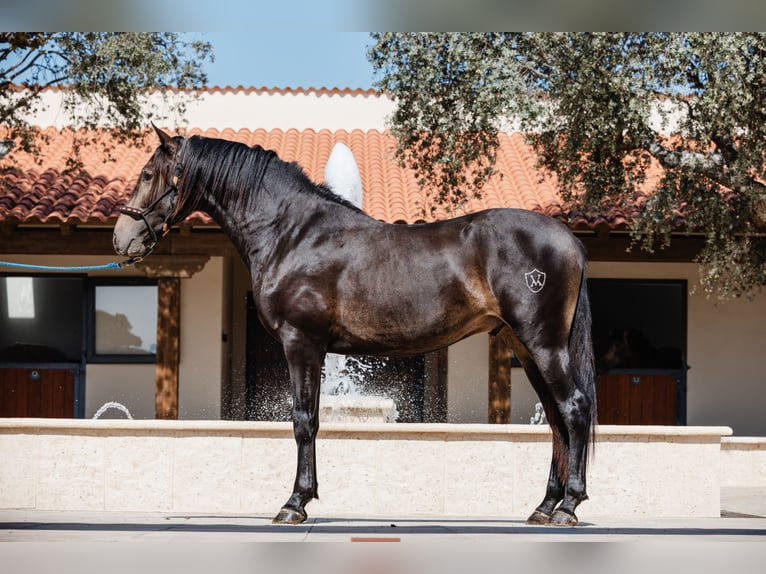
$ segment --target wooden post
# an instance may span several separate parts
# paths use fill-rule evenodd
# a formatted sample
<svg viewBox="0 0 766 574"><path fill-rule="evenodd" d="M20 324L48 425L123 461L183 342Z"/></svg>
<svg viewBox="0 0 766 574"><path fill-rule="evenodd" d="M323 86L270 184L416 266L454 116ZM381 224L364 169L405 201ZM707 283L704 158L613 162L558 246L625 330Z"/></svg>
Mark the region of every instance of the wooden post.
<svg viewBox="0 0 766 574"><path fill-rule="evenodd" d="M176 277L164 277L157 280L158 294L156 373L155 414L156 419L178 419L178 401L180 350L179 342L180 338L180 279Z"/></svg>
<svg viewBox="0 0 766 574"><path fill-rule="evenodd" d="M189 278L203 269L210 257L208 254L186 254L164 255L156 254L136 264L137 268L149 277L157 279L158 293L156 380L155 395L155 417L159 419L178 419L178 411L180 346L180 278Z"/></svg>
<svg viewBox="0 0 766 574"><path fill-rule="evenodd" d="M423 422L434 423L440 423L447 422L447 372L448 354L447 347L425 355L425 380L423 414Z"/></svg>
<svg viewBox="0 0 766 574"><path fill-rule="evenodd" d="M510 424L511 416L511 351L508 328L503 328L495 336L490 336L489 351L488 419L488 423L499 424Z"/></svg>

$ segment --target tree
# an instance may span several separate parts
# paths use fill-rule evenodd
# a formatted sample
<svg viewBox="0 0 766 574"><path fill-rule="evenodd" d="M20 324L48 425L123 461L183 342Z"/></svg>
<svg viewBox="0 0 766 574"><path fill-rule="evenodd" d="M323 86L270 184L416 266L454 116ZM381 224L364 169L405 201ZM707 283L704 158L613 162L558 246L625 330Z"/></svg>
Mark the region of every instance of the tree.
<svg viewBox="0 0 766 574"><path fill-rule="evenodd" d="M184 39L176 33L101 33L91 32L19 33L1 32L0 37L0 126L6 127L1 142L7 149L13 147L36 153L42 140L39 128L29 122L29 116L41 107L41 91L54 87L61 87L64 108L72 120L70 127L88 129L107 128L118 141L139 141L140 131L153 116L146 103L148 94L154 91L167 98L170 86L181 89L201 87L207 79L201 67L206 59L212 59L212 49L209 43ZM172 112L182 113L184 104L182 98L169 101ZM86 142L82 133L76 144L71 167L77 167L77 148Z"/></svg>
<svg viewBox="0 0 766 574"><path fill-rule="evenodd" d="M452 205L462 203L469 194L481 194L481 186L493 173L498 129L517 129L525 133L538 154L540 167L556 174L564 202L590 216L610 205L629 208L634 215L630 224L634 242L649 250L669 245L671 231L704 234L704 246L699 255L702 284L707 292L717 291L720 298L754 295L766 281L766 257L763 239L766 215L766 35L758 33L476 33L447 34L376 33L369 57L378 75L377 87L390 93L398 104L390 126L399 143L398 158L414 171L438 203ZM661 166L661 176L648 177L651 166Z"/></svg>

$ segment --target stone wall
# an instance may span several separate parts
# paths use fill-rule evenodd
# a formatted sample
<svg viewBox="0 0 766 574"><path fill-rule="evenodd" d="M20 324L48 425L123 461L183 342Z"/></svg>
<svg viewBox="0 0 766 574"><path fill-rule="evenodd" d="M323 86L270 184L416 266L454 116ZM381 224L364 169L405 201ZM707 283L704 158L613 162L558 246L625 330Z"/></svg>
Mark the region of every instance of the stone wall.
<svg viewBox="0 0 766 574"><path fill-rule="evenodd" d="M4 419L0 423L0 509L238 513L271 516L290 495L294 475L296 451L291 424L214 421L173 421ZM317 445L320 500L308 506L310 516L440 516L525 518L543 498L551 453L549 429L533 425L361 424L326 423L321 429ZM720 511L721 437L732 434L728 427L633 427L601 426L589 468L588 487L590 498L577 511L582 521L603 515L718 516Z"/></svg>

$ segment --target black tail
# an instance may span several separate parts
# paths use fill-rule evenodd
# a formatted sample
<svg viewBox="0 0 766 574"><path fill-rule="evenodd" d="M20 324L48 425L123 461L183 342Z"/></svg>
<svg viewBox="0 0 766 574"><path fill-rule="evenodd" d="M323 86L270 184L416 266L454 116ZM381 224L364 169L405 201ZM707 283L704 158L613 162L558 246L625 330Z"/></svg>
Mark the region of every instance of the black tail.
<svg viewBox="0 0 766 574"><path fill-rule="evenodd" d="M575 385L590 401L591 409L589 415L591 432L589 438L586 442L585 455L586 462L590 443L594 442L597 422L597 407L596 374L591 328L591 312L588 294L586 276L584 268L583 269L577 305L569 337L569 352L570 364Z"/></svg>

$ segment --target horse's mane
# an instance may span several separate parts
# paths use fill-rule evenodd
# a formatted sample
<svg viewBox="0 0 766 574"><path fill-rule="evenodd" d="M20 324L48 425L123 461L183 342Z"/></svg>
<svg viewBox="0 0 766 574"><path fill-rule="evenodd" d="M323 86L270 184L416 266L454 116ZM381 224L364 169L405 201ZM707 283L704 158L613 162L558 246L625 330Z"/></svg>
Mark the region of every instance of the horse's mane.
<svg viewBox="0 0 766 574"><path fill-rule="evenodd" d="M179 160L182 165L177 203L184 216L197 209L206 191L213 191L218 194L219 201L231 210L248 209L254 200L265 176L267 169L279 169L287 184L281 187L286 191L302 191L359 211L357 207L331 191L327 186L314 184L297 163L282 161L275 152L257 145L250 147L242 143L221 139L192 136L184 142Z"/></svg>

